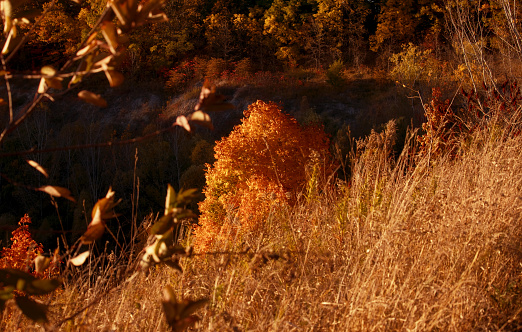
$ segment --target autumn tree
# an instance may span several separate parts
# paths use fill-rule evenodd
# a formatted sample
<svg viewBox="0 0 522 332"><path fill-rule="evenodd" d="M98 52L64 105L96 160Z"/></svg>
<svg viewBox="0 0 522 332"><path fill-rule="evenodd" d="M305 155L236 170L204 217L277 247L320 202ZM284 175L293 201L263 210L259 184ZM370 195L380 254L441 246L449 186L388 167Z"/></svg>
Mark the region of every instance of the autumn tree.
<svg viewBox="0 0 522 332"><path fill-rule="evenodd" d="M215 149L216 162L208 168L206 175L205 199L200 205L201 214L199 224L195 231L195 242L198 250L207 250L212 243L226 245L228 236L240 236L261 226L271 208L278 205L293 204L306 181L305 167L309 162L314 154L324 161L328 160L329 139L320 126L316 125L301 127L294 118L283 113L277 104L258 101L246 109L242 123L235 127L231 134L217 143Z"/></svg>
<svg viewBox="0 0 522 332"><path fill-rule="evenodd" d="M396 0L383 0L380 5L379 12L376 19L377 23L375 34L370 37L372 51L384 52L386 58L392 53L399 51L403 44L414 42L418 43L423 41L426 37L434 33L440 33L440 30L443 26L443 11L444 5L443 1L411 0L402 1Z"/></svg>

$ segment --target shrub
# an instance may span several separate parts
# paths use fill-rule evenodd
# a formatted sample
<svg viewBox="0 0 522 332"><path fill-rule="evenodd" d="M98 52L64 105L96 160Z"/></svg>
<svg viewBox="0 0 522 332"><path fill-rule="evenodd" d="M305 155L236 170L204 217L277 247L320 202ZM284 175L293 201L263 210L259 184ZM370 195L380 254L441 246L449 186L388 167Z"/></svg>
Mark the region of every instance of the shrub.
<svg viewBox="0 0 522 332"><path fill-rule="evenodd" d="M246 109L242 123L235 127L231 134L217 143L215 149L216 162L207 171L206 176L205 199L199 206L201 213L199 225L195 230L195 248L203 252L213 243L227 245L227 236L240 236L261 226L272 206L294 203L307 180L305 167L313 155L324 161L328 159L329 139L320 126L301 127L294 118L283 113L277 104L258 101ZM323 161L320 174L324 175L328 168Z"/></svg>
<svg viewBox="0 0 522 332"><path fill-rule="evenodd" d="M334 87L340 87L344 85L345 84L345 80L343 76L344 66L343 62L339 60L336 60L336 61L332 63L326 72L327 82L329 84Z"/></svg>
<svg viewBox="0 0 522 332"><path fill-rule="evenodd" d="M25 214L18 223L19 227L12 232L11 242L11 246L3 249L0 254L1 255L0 264L0 268L10 268L32 273L33 275L37 275L37 271L30 271L32 265L37 256L43 253L43 248L42 244L38 244L31 236L29 230L29 226L32 222L29 216ZM53 263L42 274L49 276L50 273L55 273L56 267Z"/></svg>

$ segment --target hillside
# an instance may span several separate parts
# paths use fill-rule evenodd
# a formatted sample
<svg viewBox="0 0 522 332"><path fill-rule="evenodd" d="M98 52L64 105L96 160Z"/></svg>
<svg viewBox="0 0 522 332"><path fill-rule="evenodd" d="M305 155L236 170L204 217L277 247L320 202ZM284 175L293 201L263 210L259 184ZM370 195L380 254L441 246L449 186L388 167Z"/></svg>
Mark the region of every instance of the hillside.
<svg viewBox="0 0 522 332"><path fill-rule="evenodd" d="M4 31L0 73L0 277L1 331L50 331L324 331L431 331L522 330L522 209L522 147L521 38L522 6L516 1L339 1L305 0L235 1L87 0L81 3L6 1L0 8Z"/></svg>

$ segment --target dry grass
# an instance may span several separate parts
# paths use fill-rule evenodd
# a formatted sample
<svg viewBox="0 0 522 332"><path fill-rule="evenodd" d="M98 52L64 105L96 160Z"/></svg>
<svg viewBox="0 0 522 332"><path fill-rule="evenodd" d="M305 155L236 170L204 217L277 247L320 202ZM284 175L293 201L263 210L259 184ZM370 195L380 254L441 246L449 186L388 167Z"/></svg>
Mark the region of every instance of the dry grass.
<svg viewBox="0 0 522 332"><path fill-rule="evenodd" d="M324 187L319 195L288 209L273 211L263 228L245 240L244 246L251 249L246 253L199 256L184 260L185 274L178 274L163 267L152 270L149 275L139 274L129 281L110 280L116 266L119 260L99 262L88 270L72 275L63 290L45 300L51 304L51 322L57 329L67 331L158 331L167 330L160 303L162 288L170 284L180 298L198 299L207 296L210 300L207 308L198 312L201 319L192 329L204 331L405 331L517 330L522 328L522 136L500 140L499 129L482 131L467 140L466 146L455 160L419 158L413 164L411 156L405 153L396 161L389 158L395 131L390 123L383 134L373 133L366 141L353 168L352 181ZM20 317L15 309L4 311L3 330L40 330Z"/></svg>

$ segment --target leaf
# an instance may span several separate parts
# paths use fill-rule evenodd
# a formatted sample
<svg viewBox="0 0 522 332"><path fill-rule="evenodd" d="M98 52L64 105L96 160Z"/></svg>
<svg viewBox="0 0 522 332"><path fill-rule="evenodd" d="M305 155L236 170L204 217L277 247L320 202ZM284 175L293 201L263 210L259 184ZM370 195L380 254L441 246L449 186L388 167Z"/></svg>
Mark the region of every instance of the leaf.
<svg viewBox="0 0 522 332"><path fill-rule="evenodd" d="M27 285L24 290L27 294L32 295L44 295L52 292L63 284L60 279L36 279Z"/></svg>
<svg viewBox="0 0 522 332"><path fill-rule="evenodd" d="M47 86L58 90L62 89L62 78L57 77L53 77L51 78L44 78L45 82L46 82Z"/></svg>
<svg viewBox="0 0 522 332"><path fill-rule="evenodd" d="M176 120L175 125L178 125L182 127L187 131L190 132L191 130L191 128L189 123L186 117L182 115L179 115Z"/></svg>
<svg viewBox="0 0 522 332"><path fill-rule="evenodd" d="M103 36L107 42L108 45L112 54L116 54L118 46L119 46L118 41L116 27L113 22L107 21L102 23L101 29Z"/></svg>
<svg viewBox="0 0 522 332"><path fill-rule="evenodd" d="M83 244L89 244L95 241L100 238L103 234L105 230L105 221L112 218L117 216L116 215L113 210L114 207L122 201L120 200L114 202L114 195L115 193L110 187L105 197L97 201L91 213L92 219L88 227L86 232L82 235L81 240Z"/></svg>
<svg viewBox="0 0 522 332"><path fill-rule="evenodd" d="M47 185L49 186L44 186L37 189L44 192L45 192L52 196L65 198L75 203L75 199L71 196L71 192L67 189L62 187L55 186L51 186Z"/></svg>
<svg viewBox="0 0 522 332"><path fill-rule="evenodd" d="M122 84L124 80L124 76L120 72L113 70L106 70L104 71L111 87L116 87Z"/></svg>
<svg viewBox="0 0 522 332"><path fill-rule="evenodd" d="M47 82L46 82L45 78L41 78L38 88L37 92L40 94L42 94L46 92L48 88Z"/></svg>
<svg viewBox="0 0 522 332"><path fill-rule="evenodd" d="M36 322L40 323L44 323L48 321L46 316L47 308L45 305L38 303L26 296L16 296L15 299L17 305L21 310L25 316Z"/></svg>
<svg viewBox="0 0 522 332"><path fill-rule="evenodd" d="M14 296L13 292L15 288L16 287L10 286L5 286L7 287L3 287L0 291L0 301L5 301L13 298Z"/></svg>
<svg viewBox="0 0 522 332"><path fill-rule="evenodd" d="M40 71L42 75L50 77L55 76L57 72L56 69L51 66L43 66Z"/></svg>
<svg viewBox="0 0 522 332"><path fill-rule="evenodd" d="M234 107L232 104L224 102L225 98L223 95L216 93L215 87L211 85L209 80L207 79L204 83L201 91L199 101L195 107L195 111L201 110L208 111L222 111L234 109Z"/></svg>
<svg viewBox="0 0 522 332"><path fill-rule="evenodd" d="M180 302L177 301L173 289L168 285L163 292L163 299L162 301L163 309L168 325L175 331L182 331L189 327L199 320L198 316L193 315L194 312L204 307L207 303L209 299L202 299L194 301L184 300Z"/></svg>
<svg viewBox="0 0 522 332"><path fill-rule="evenodd" d="M162 234L164 233L172 227L174 226L173 220L172 213L162 216L152 227L150 233L151 235Z"/></svg>
<svg viewBox="0 0 522 332"><path fill-rule="evenodd" d="M202 111L198 110L188 116L188 120L191 121L208 128L212 131L214 129L210 116L206 113Z"/></svg>
<svg viewBox="0 0 522 332"><path fill-rule="evenodd" d="M176 218L178 220L186 219L191 218L197 218L197 216L192 210L188 209L177 209L176 213L174 214L174 218Z"/></svg>
<svg viewBox="0 0 522 332"><path fill-rule="evenodd" d="M178 194L176 198L176 206L183 205L188 203L193 199L195 198L195 193L199 190L195 188L190 188L192 189L182 190L178 193Z"/></svg>
<svg viewBox="0 0 522 332"><path fill-rule="evenodd" d="M99 95L86 90L83 90L78 93L78 97L84 101L99 107L103 108L107 107L107 103L105 99L104 99Z"/></svg>
<svg viewBox="0 0 522 332"><path fill-rule="evenodd" d="M42 255L38 255L34 260L35 266L35 271L38 273L42 273L49 267L51 260L51 258L50 257L46 257Z"/></svg>
<svg viewBox="0 0 522 332"><path fill-rule="evenodd" d="M88 227L86 231L82 236L80 239L83 245L84 244L90 244L103 236L105 229L105 225L102 223L97 223L93 224L91 223Z"/></svg>
<svg viewBox="0 0 522 332"><path fill-rule="evenodd" d="M169 184L168 185L166 198L165 209L165 215L167 215L173 207L175 207L176 192L175 191L173 187Z"/></svg>
<svg viewBox="0 0 522 332"><path fill-rule="evenodd" d="M90 251L86 251L69 260L70 263L76 266L79 266L83 264L89 256L90 255Z"/></svg>
<svg viewBox="0 0 522 332"><path fill-rule="evenodd" d="M16 48L23 38L21 34L17 33L17 29L14 25L10 27L10 29L9 34L4 44L4 46L2 50L2 54L6 55ZM10 19L7 20L5 25L6 27L9 21L10 23ZM8 2L6 1L2 1L2 3Z"/></svg>
<svg viewBox="0 0 522 332"><path fill-rule="evenodd" d="M165 0L150 0L143 5L138 5L138 14L135 20L136 25L138 26L142 25L148 21L149 19L154 17L154 21L157 22L163 21L167 21L167 17L164 13L159 10L164 5Z"/></svg>
<svg viewBox="0 0 522 332"><path fill-rule="evenodd" d="M49 178L49 176L46 170L40 165L36 162L32 160L26 160L28 164L37 170L41 173L47 178Z"/></svg>
<svg viewBox="0 0 522 332"><path fill-rule="evenodd" d="M110 219L116 216L112 210L116 205L120 203L121 199L114 203L114 198L115 192L110 187L105 197L99 200L95 205L91 213L92 219L91 224L100 222L104 220Z"/></svg>

